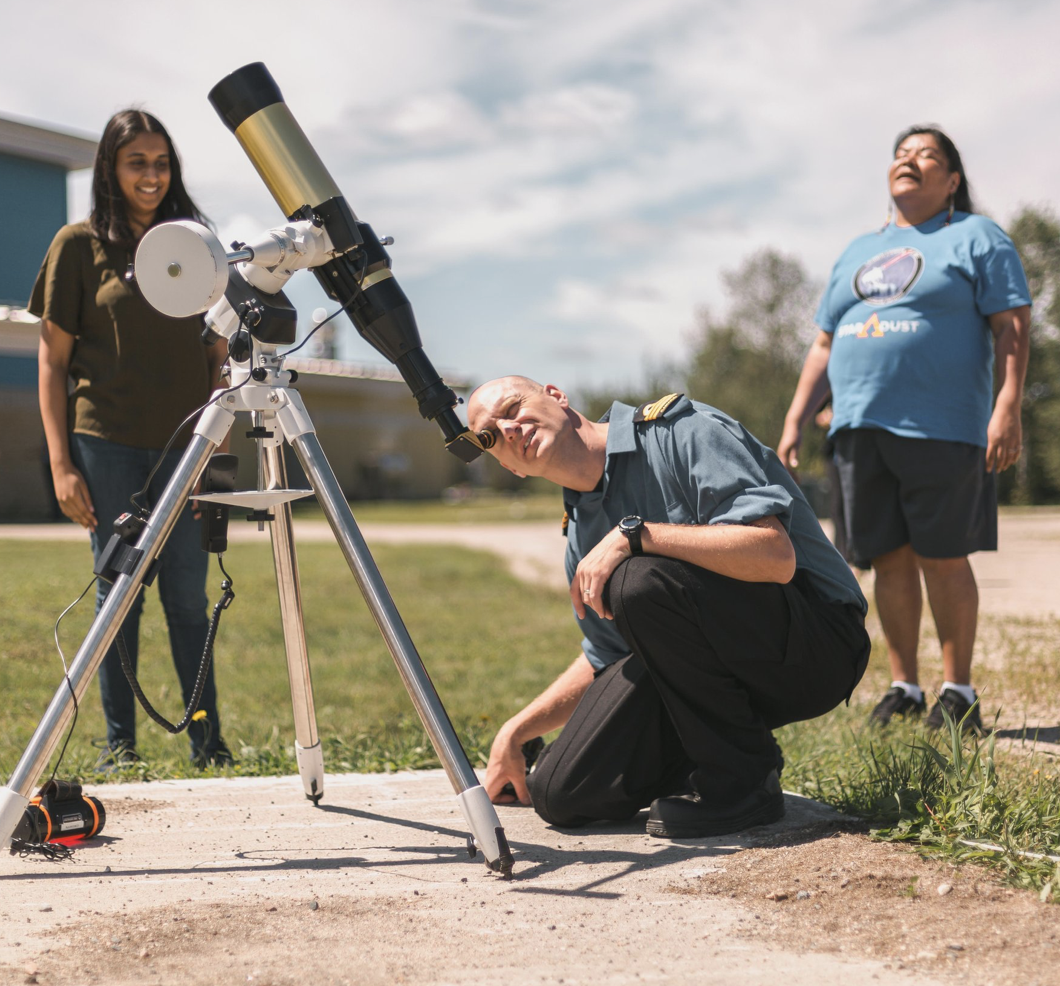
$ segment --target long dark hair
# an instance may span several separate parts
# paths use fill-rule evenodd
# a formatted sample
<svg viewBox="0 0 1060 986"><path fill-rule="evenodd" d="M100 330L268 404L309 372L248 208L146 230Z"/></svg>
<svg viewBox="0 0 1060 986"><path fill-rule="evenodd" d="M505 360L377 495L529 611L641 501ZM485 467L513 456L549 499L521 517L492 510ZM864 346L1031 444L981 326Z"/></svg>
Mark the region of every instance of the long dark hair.
<svg viewBox="0 0 1060 986"><path fill-rule="evenodd" d="M137 240L130 226L125 200L116 175L117 151L143 133L161 134L166 141L170 162L170 185L155 215L155 223L177 219L187 219L205 223L205 218L190 197L183 183L180 160L169 134L157 118L141 110L128 108L115 114L108 122L99 143L94 163L92 190L92 207L88 220L92 233L103 241L130 247Z"/></svg>
<svg viewBox="0 0 1060 986"><path fill-rule="evenodd" d="M914 135L925 134L933 136L943 154L946 156L950 172L958 172L961 181L953 197L953 206L955 210L970 213L975 213L970 187L958 149L948 135L935 125L912 125L899 134L895 140L892 154L896 154L899 147L906 139Z"/></svg>

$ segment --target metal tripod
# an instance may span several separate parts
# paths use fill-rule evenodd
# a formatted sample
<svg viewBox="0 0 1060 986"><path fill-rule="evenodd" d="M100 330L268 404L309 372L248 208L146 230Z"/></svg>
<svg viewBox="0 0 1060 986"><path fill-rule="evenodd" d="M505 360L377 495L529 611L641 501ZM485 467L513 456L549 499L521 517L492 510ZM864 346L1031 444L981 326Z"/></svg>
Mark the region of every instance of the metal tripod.
<svg viewBox="0 0 1060 986"><path fill-rule="evenodd" d="M136 544L136 552L126 574L119 575L69 667L69 683L62 681L6 786L0 789L0 846L8 845L38 780L53 755L74 710L71 688L79 703L129 611L142 584L213 453L229 433L237 412L251 412L259 439L259 490L232 494L207 494L199 498L273 509L271 536L294 715L297 761L306 796L317 803L323 793L324 765L317 729L289 501L304 494L287 490L282 445L286 440L295 451L395 663L418 714L451 783L471 833L469 851L481 850L490 869L509 876L514 861L494 807L474 772L350 510L298 392L288 388L293 376L274 347L255 342L249 362L233 367L232 389L219 392L198 420L194 435Z"/></svg>

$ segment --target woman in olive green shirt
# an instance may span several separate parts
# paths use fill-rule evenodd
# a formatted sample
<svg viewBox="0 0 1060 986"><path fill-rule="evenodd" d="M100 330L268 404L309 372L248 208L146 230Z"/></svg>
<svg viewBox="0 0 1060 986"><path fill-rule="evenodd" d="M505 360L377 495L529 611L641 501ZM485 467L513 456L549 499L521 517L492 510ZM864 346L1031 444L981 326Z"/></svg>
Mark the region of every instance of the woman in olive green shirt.
<svg viewBox="0 0 1060 986"><path fill-rule="evenodd" d="M39 398L56 496L63 513L89 531L96 560L109 538L113 519L130 508L129 497L142 488L168 440L183 419L208 400L227 352L223 342L208 347L201 341L202 318L173 319L154 311L125 275L140 237L155 223L176 219L203 220L183 185L179 160L168 133L156 118L139 110L125 110L112 117L104 130L94 163L92 211L87 221L61 228L49 249L33 290L30 310L42 319L39 359ZM190 700L207 633L205 582L209 556L200 549L197 517L187 508L179 518L160 557L158 583L174 659L186 701ZM100 666L99 679L107 729L107 748L100 765L104 770L136 759L135 700L113 646ZM221 738L212 667L200 704L208 717L189 726L193 758L200 762L232 760ZM147 493L148 503L155 502L169 479L191 434L188 426L159 466ZM135 667L143 589L121 629ZM97 584L97 612L111 586L101 580Z"/></svg>

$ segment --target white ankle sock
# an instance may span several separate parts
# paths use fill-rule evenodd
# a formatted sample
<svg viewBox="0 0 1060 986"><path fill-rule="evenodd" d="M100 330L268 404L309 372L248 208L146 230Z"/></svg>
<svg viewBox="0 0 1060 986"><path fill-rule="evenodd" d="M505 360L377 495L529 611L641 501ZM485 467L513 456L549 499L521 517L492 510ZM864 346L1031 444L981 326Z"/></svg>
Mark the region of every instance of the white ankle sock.
<svg viewBox="0 0 1060 986"><path fill-rule="evenodd" d="M923 701L923 691L919 685L901 681L892 681L891 687L899 687L918 703Z"/></svg>
<svg viewBox="0 0 1060 986"><path fill-rule="evenodd" d="M951 690L962 696L970 705L978 699L974 688L970 685L957 684L949 681L944 681L940 690L940 695L947 690Z"/></svg>

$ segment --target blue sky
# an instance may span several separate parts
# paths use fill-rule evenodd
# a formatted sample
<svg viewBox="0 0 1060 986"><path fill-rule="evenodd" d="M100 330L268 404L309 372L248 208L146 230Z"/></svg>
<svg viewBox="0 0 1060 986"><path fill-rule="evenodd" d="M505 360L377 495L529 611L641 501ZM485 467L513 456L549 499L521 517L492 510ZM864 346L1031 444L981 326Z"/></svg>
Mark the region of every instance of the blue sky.
<svg viewBox="0 0 1060 986"><path fill-rule="evenodd" d="M725 306L718 275L764 245L796 255L820 281L847 240L881 222L886 208L885 172L894 135L911 122L937 121L955 137L980 206L1004 224L1023 203L1055 204L1060 196L1055 39L1060 36L1060 5L1032 0L907 2L692 2L688 0L410 0L232 4L189 0L179 5L115 5L104 19L100 6L57 0L5 9L5 69L0 80L0 114L96 135L114 110L140 104L163 119L179 147L190 189L226 240L246 238L283 218L239 148L207 102L206 93L223 76L249 61L263 60L359 217L397 240L390 250L396 273L415 308L427 353L438 367L473 381L519 371L570 389L639 384L646 365L686 354L698 309ZM309 273L300 273L288 289L305 322L326 301ZM379 363L382 358L345 322L339 350L349 359ZM88 208L87 179L72 178L72 210L79 218Z"/></svg>

